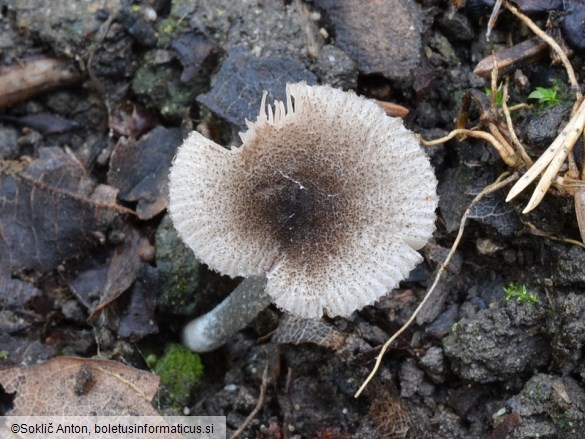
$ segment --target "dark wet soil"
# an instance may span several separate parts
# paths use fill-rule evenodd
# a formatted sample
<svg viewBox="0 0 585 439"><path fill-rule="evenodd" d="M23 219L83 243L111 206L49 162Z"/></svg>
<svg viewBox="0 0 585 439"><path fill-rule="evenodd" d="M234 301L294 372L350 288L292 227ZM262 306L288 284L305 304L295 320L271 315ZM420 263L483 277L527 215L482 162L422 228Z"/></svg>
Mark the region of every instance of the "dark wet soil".
<svg viewBox="0 0 585 439"><path fill-rule="evenodd" d="M199 264L178 239L166 214L168 166L181 139L194 128L222 144L238 143L237 132L256 117L263 90L282 100L286 82L326 83L408 108L405 125L429 141L452 131L465 91L472 89L485 93L491 83L472 72L482 58L534 36L505 10L486 41L490 2L472 1L460 8L439 0L402 1L160 0L130 1L0 0L0 66L19 70L22 83L37 74L27 68L45 58L58 61L61 70L50 72L52 86L21 84L20 98L13 101L0 90L0 365L39 363L57 355L104 356L146 369L146 355L163 353L166 344L177 342L184 321L211 308L237 284ZM585 422L585 259L571 195L554 189L532 213L521 214L530 194L505 203L507 188L485 198L474 208L459 247L429 305L386 355L376 378L358 400L353 395L372 368L380 347L412 314L454 240L464 211L481 190L508 168L490 144L469 138L427 148L439 181L440 202L435 236L423 251L425 260L397 290L347 319L329 319L321 323L327 336L290 337L298 322L287 321L277 309L269 308L220 350L202 356L206 374L183 407L191 414L226 415L229 432L235 431L255 407L264 381L267 391L261 408L241 438L581 438ZM532 106L512 112L517 135L534 160L545 150L568 119L574 100L565 69L545 51L509 68L509 105L531 102ZM563 45L579 79L583 73L583 50L576 35L581 3L552 4L531 16ZM553 102L539 103L527 96L539 86L556 92ZM163 414L179 409L162 397L156 406ZM574 151L578 168L583 165L581 140ZM472 105L468 127L478 122L479 110Z"/></svg>

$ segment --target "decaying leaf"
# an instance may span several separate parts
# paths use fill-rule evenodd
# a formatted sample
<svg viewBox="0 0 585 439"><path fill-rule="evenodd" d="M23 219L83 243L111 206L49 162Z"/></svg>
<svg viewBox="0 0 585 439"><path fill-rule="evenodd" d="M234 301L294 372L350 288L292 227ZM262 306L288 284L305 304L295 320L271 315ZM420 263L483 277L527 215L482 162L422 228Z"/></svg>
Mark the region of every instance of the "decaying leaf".
<svg viewBox="0 0 585 439"><path fill-rule="evenodd" d="M97 359L85 359L73 357L57 357L43 364L30 366L19 366L0 370L0 384L6 393L14 395L13 408L6 415L15 416L49 416L53 415L80 416L97 415L101 416L116 415L120 416L127 415L158 416L158 412L150 405L159 385L159 377L150 373L129 367L113 361Z"/></svg>
<svg viewBox="0 0 585 439"><path fill-rule="evenodd" d="M137 278L129 292L129 303L122 311L118 328L118 335L122 338L132 341L137 341L147 336L158 332L158 326L155 321L154 316L157 304L158 293L160 289L158 269L149 265L144 263L142 266Z"/></svg>
<svg viewBox="0 0 585 439"><path fill-rule="evenodd" d="M364 2L359 0L317 0L314 4L326 12L333 25L336 37L336 45L345 52L359 65L360 70L367 74L380 73L392 79L399 80L410 79L413 71L418 67L421 60L422 47L421 34L421 12L419 6L414 2L398 0L380 0Z"/></svg>
<svg viewBox="0 0 585 439"><path fill-rule="evenodd" d="M495 178L491 170L478 169L477 167L466 166L453 170L448 170L443 180L439 185L439 206L449 232L453 232L459 228L461 216L471 201L489 181ZM482 199L474 208L470 215L474 220L492 227L504 236L512 236L521 226L520 220L511 206L505 203L501 194L495 193Z"/></svg>
<svg viewBox="0 0 585 439"><path fill-rule="evenodd" d="M68 279L69 286L77 298L88 310L90 314L88 321L96 326L106 326L113 330L117 331L120 337L134 341L159 331L154 319L154 314L159 286L158 269L141 261L141 250L147 241L135 228L127 227L122 230L125 236L123 242L114 250L112 255L105 260L94 259L86 262L85 267L73 277Z"/></svg>
<svg viewBox="0 0 585 439"><path fill-rule="evenodd" d="M97 184L89 175L87 170L72 152L56 147L39 149L39 157L28 164L14 161L0 163L0 264L12 271L31 269L42 271L51 270L64 261L74 257L96 245L99 241L98 237L119 213L130 211L116 204L116 190L109 186Z"/></svg>
<svg viewBox="0 0 585 439"><path fill-rule="evenodd" d="M303 81L310 85L317 82L316 76L305 67L299 60L284 56L272 56L256 57L240 49L233 49L228 52L228 56L217 75L212 89L207 93L198 96L197 100L215 113L229 122L245 130L245 119L256 120L263 90L269 92L269 100L276 99L286 101L284 92L287 83Z"/></svg>
<svg viewBox="0 0 585 439"><path fill-rule="evenodd" d="M17 334L7 334L0 330L0 350L5 358L0 358L0 364L3 366L15 364L34 364L46 361L56 355L56 351L55 347L43 343L31 335L31 329Z"/></svg>
<svg viewBox="0 0 585 439"><path fill-rule="evenodd" d="M120 190L120 199L130 202L137 202L136 213L141 220L148 220L161 212L168 206L168 189L167 178L170 165L176 149L182 141L180 129L169 129L159 126L145 135L138 141L131 139L120 139L112 154L108 176L108 183Z"/></svg>
<svg viewBox="0 0 585 439"><path fill-rule="evenodd" d="M0 334L9 334L16 333L24 329L29 327L40 319L37 313L29 309L28 306L34 299L44 295L41 291L28 283L18 279L13 279L9 278L5 275L0 274ZM4 350L1 343L0 344L0 350Z"/></svg>
<svg viewBox="0 0 585 439"><path fill-rule="evenodd" d="M0 276L0 308L5 309L16 309L25 307L28 302L33 299L42 295L41 291L28 283L18 279L11 279Z"/></svg>
<svg viewBox="0 0 585 439"><path fill-rule="evenodd" d="M135 280L141 265L138 248L141 238L138 232L132 228L127 228L126 233L126 237L121 245L117 247L111 260L108 270L105 284L100 296L99 304L92 309L89 318L90 321L94 321L125 291L129 288Z"/></svg>
<svg viewBox="0 0 585 439"><path fill-rule="evenodd" d="M179 36L171 43L171 47L176 53L184 69L181 75L181 81L186 82L193 80L197 76L203 76L211 67L215 63L216 47L206 37L192 33L186 33Z"/></svg>
<svg viewBox="0 0 585 439"><path fill-rule="evenodd" d="M320 320L298 318L288 314L279 326L276 334L273 339L276 343L281 344L288 343L296 345L306 343L311 343L323 347L337 350L344 345L346 336L331 326Z"/></svg>

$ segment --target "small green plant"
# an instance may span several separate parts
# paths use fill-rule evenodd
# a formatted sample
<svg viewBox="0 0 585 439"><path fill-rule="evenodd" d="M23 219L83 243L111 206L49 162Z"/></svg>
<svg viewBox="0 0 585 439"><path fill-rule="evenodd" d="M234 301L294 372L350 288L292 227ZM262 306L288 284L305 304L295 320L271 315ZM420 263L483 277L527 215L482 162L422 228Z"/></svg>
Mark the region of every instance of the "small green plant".
<svg viewBox="0 0 585 439"><path fill-rule="evenodd" d="M510 283L504 290L504 296L507 301L514 300L518 302L535 304L539 302L538 296L534 293L529 293L525 284L521 284Z"/></svg>
<svg viewBox="0 0 585 439"><path fill-rule="evenodd" d="M496 92L495 101L497 105L501 106L503 102L503 91L500 86ZM486 88L485 91L486 96L490 97L492 96L492 92L491 88Z"/></svg>
<svg viewBox="0 0 585 439"><path fill-rule="evenodd" d="M529 94L528 99L537 99L539 104L556 105L559 101L558 93L559 89L555 83L553 86L548 88L540 87L536 87L536 89Z"/></svg>
<svg viewBox="0 0 585 439"><path fill-rule="evenodd" d="M0 350L0 360L4 360L8 359L9 356L9 352L4 350Z"/></svg>

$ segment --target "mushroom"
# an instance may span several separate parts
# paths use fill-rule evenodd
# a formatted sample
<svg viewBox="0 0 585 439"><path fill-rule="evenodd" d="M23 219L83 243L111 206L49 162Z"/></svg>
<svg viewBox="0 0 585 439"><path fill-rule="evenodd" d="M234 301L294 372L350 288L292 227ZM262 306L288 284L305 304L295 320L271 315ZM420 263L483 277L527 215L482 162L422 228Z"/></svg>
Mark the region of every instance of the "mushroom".
<svg viewBox="0 0 585 439"><path fill-rule="evenodd" d="M234 332L242 328L271 300L281 309L303 318L347 316L376 300L397 286L423 257L416 251L424 246L434 231L437 182L428 158L420 146L415 135L404 127L400 119L388 117L373 101L327 86L309 86L302 82L286 85L286 102L275 101L273 106L267 104L267 92L263 95L257 122L246 121L248 131L240 134L243 146L227 149L193 131L178 150L170 172L169 211L177 232L199 259L221 274L248 277L218 308L188 324L184 331L184 342L195 351L212 350L224 343Z"/></svg>

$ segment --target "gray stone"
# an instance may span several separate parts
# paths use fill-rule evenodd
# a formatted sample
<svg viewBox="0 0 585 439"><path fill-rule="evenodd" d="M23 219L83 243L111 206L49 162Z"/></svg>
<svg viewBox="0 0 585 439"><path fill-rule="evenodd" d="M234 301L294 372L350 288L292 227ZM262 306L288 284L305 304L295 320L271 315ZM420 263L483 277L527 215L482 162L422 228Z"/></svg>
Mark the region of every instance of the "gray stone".
<svg viewBox="0 0 585 439"><path fill-rule="evenodd" d="M537 304L522 304L511 301L498 305L479 312L475 319L462 319L452 333L443 340L444 354L450 359L453 372L462 378L477 382L484 383L506 380L519 373L546 365L550 356L550 349L542 331L542 327L539 323L544 317L544 310Z"/></svg>

